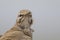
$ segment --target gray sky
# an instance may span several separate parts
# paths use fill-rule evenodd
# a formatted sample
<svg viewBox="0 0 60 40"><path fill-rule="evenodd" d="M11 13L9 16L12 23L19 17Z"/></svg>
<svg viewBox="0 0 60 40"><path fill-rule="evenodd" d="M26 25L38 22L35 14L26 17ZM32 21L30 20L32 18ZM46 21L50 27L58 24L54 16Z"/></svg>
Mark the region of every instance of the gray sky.
<svg viewBox="0 0 60 40"><path fill-rule="evenodd" d="M59 12L60 8L60 0L0 0L0 34L2 34L6 32L8 30L14 25L16 20L17 14L21 9L28 9L32 11L33 18L34 20L34 25L33 23L32 27L35 31L33 34L33 40L60 40L60 10Z"/></svg>

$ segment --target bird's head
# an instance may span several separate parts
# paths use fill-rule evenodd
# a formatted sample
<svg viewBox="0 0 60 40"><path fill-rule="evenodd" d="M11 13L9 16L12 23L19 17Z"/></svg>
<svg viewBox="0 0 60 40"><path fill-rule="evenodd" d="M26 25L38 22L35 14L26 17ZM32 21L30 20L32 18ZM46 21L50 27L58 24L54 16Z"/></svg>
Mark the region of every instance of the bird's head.
<svg viewBox="0 0 60 40"><path fill-rule="evenodd" d="M18 13L17 21L15 22L20 23L25 19L28 18L28 21L31 25L33 23L31 11L29 10L22 10L19 12Z"/></svg>

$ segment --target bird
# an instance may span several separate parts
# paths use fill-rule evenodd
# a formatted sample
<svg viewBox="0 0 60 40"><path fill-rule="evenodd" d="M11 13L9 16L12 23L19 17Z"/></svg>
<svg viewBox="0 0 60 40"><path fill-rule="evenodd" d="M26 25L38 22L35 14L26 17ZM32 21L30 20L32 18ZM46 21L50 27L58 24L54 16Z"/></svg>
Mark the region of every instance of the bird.
<svg viewBox="0 0 60 40"><path fill-rule="evenodd" d="M23 10L22 10L18 12L18 14L15 25L9 30L5 33L4 34L1 38L0 36L0 40L32 40L32 32L34 32L33 28L32 30L31 27L31 26L33 23L32 15L30 10L25 10L27 9Z"/></svg>
<svg viewBox="0 0 60 40"><path fill-rule="evenodd" d="M31 27L32 23L33 25L33 21L31 11L27 10L21 10L18 14L17 20L16 21L20 26L23 30L24 28L24 32L27 36L28 35L32 37L32 32L34 32L33 28L32 30Z"/></svg>

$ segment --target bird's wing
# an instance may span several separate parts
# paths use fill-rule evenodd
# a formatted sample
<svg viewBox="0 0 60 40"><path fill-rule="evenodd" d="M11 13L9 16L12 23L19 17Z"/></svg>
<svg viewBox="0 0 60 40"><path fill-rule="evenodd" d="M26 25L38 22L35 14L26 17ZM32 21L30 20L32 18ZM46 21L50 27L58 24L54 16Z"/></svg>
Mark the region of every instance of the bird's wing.
<svg viewBox="0 0 60 40"><path fill-rule="evenodd" d="M0 38L0 40L21 40L23 35L23 33L18 31L13 31L15 32L11 32L7 33Z"/></svg>

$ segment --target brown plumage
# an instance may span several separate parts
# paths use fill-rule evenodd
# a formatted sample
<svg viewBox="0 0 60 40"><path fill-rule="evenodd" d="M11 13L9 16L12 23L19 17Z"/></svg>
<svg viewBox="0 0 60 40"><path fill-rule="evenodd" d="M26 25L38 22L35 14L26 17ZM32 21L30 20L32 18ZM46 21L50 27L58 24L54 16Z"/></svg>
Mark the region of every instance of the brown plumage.
<svg viewBox="0 0 60 40"><path fill-rule="evenodd" d="M17 19L16 20L16 24L13 26L15 27L13 27L4 34L0 39L1 40L32 40L32 35L33 29L31 29L31 26L33 22L32 17L32 15L30 11L28 10L21 10L18 15Z"/></svg>

